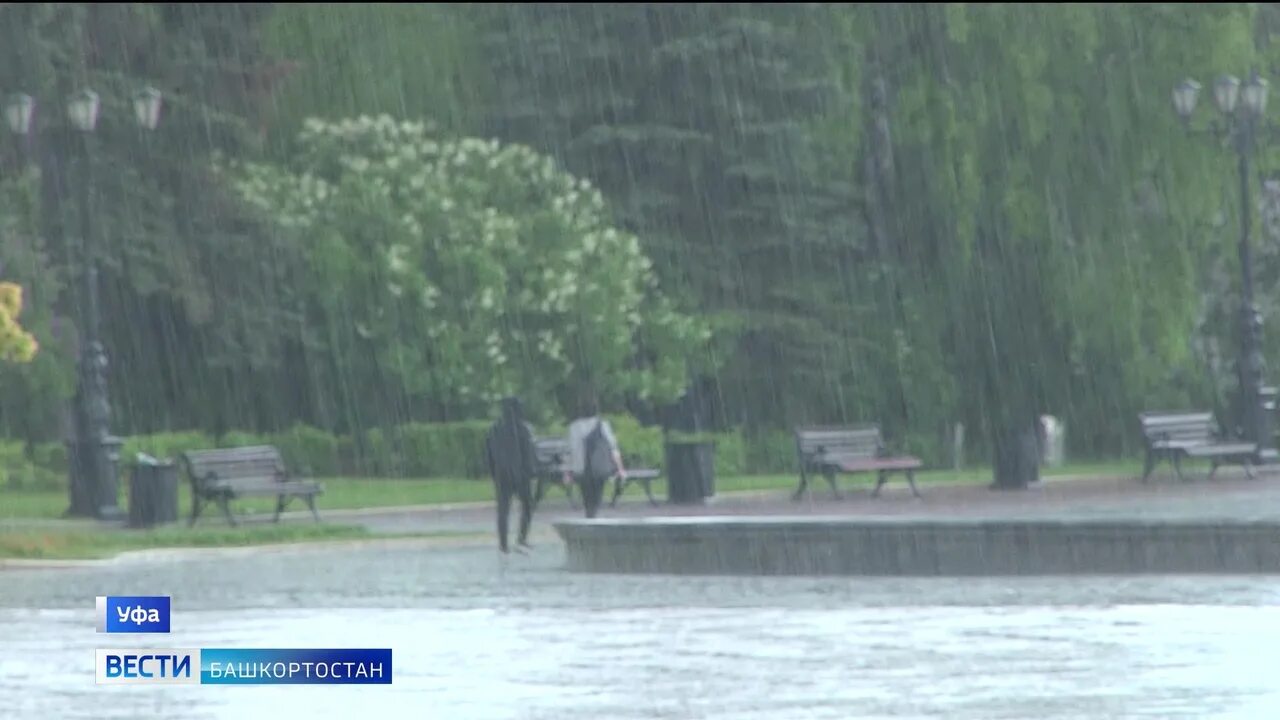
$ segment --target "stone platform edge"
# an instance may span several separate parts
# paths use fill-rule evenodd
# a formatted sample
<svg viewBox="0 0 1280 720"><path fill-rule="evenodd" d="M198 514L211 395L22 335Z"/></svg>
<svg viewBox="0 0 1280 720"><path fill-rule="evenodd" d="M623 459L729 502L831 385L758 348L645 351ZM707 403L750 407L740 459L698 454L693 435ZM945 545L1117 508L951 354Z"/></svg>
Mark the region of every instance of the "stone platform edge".
<svg viewBox="0 0 1280 720"><path fill-rule="evenodd" d="M771 517L690 517L559 521L554 525L565 545L567 569L582 572L721 575L952 576L1098 574L1280 574L1280 520L1128 519L1035 518L1031 519L948 519Z"/></svg>

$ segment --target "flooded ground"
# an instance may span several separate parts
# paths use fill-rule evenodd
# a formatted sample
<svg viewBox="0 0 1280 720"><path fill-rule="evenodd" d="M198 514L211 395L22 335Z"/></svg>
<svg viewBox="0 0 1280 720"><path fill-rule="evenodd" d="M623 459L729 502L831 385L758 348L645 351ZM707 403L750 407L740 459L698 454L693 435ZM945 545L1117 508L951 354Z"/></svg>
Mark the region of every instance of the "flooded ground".
<svg viewBox="0 0 1280 720"><path fill-rule="evenodd" d="M431 547L418 543L388 543L333 549L296 549L125 561L71 570L8 570L0 574L0 716L28 718L476 718L1031 718L1271 718L1280 716L1280 685L1273 677L1280 645L1280 578L1183 577L998 579L674 578L567 574L558 545L545 543L530 557L501 562L489 547ZM393 647L394 685L378 687L95 687L92 649L106 645L153 647ZM100 594L172 594L173 635L148 639L97 635L93 630L93 596Z"/></svg>

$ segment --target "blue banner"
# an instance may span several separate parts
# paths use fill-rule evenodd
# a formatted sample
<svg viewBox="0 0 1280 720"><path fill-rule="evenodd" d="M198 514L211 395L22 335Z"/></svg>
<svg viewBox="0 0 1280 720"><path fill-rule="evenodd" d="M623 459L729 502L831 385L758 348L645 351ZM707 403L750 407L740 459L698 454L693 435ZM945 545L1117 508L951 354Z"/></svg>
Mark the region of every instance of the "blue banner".
<svg viewBox="0 0 1280 720"><path fill-rule="evenodd" d="M200 673L200 685L354 684L392 684L392 649L241 649L203 648L199 650Z"/></svg>
<svg viewBox="0 0 1280 720"><path fill-rule="evenodd" d="M97 631L105 633L170 633L170 596L96 596Z"/></svg>

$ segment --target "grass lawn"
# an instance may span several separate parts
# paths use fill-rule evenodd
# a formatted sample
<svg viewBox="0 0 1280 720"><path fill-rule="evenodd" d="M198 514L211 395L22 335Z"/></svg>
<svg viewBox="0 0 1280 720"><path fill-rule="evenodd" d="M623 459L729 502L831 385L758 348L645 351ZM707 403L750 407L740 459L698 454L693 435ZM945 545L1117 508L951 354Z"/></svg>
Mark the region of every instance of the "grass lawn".
<svg viewBox="0 0 1280 720"><path fill-rule="evenodd" d="M389 507L397 506L486 501L493 499L492 485L486 480L449 479L347 478L323 478L325 493L316 500L322 516L325 510ZM57 519L68 506L65 490L0 490L0 519ZM795 474L717 477L716 482L717 493L795 489L797 481ZM1077 464L1046 470L1046 476L1065 475L1137 475L1142 470L1136 461ZM916 478L921 484L984 483L991 481L990 470L980 468L960 471L941 470L920 472ZM233 506L238 513L274 513L274 498L248 498L234 502ZM205 505L198 528L224 522L216 506ZM179 483L179 514L185 516L190 510L189 485ZM850 487L871 481L871 475L842 478L841 487ZM654 483L655 496L666 496L666 481L660 480ZM643 495L638 487L628 488L627 495L634 498ZM295 499L288 510L303 510L306 505ZM562 494L552 487L546 496L551 500ZM825 487L825 482L819 477L817 488ZM121 507L127 507L127 498L122 496ZM895 476L891 483L902 482Z"/></svg>
<svg viewBox="0 0 1280 720"><path fill-rule="evenodd" d="M127 551L160 548L230 547L324 540L358 539L371 536L364 527L321 524L288 524L284 525L197 528L191 529L184 526L174 526L142 531L82 528L42 528L0 529L0 558L19 559L88 559L109 557Z"/></svg>

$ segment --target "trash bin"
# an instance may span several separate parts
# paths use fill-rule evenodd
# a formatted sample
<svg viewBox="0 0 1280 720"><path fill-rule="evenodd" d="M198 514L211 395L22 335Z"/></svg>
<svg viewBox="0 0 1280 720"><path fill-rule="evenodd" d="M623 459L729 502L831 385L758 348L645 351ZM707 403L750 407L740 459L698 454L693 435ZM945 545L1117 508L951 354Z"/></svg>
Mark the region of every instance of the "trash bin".
<svg viewBox="0 0 1280 720"><path fill-rule="evenodd" d="M177 495L178 473L176 464L170 460L161 460L139 453L130 477L129 496L129 526L137 528L151 527L160 524L177 522Z"/></svg>
<svg viewBox="0 0 1280 720"><path fill-rule="evenodd" d="M706 441L690 441L668 440L665 444L665 471L668 482L668 501L675 504L700 504L715 494L714 469L714 442Z"/></svg>

